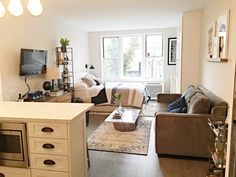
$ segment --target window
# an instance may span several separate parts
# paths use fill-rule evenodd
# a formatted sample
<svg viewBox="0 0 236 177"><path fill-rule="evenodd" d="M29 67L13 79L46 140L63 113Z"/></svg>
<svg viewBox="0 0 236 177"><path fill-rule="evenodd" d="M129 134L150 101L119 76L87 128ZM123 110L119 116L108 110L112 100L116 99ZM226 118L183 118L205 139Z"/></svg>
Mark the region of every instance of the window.
<svg viewBox="0 0 236 177"><path fill-rule="evenodd" d="M102 57L103 63L103 78L107 80L113 79L126 80L157 80L161 81L163 76L162 71L163 73L163 36L159 34L153 34L149 35L128 35L113 37L103 37L102 39L103 47L102 52L103 50L103 59Z"/></svg>

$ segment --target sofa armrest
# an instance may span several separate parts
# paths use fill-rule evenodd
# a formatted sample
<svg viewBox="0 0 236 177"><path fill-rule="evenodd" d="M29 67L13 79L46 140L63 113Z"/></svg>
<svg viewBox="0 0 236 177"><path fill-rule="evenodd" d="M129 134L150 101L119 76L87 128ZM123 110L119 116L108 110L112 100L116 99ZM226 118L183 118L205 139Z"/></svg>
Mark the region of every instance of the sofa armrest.
<svg viewBox="0 0 236 177"><path fill-rule="evenodd" d="M168 94L164 93L158 93L157 96L157 102L170 103L181 97L182 94L174 93L166 93Z"/></svg>

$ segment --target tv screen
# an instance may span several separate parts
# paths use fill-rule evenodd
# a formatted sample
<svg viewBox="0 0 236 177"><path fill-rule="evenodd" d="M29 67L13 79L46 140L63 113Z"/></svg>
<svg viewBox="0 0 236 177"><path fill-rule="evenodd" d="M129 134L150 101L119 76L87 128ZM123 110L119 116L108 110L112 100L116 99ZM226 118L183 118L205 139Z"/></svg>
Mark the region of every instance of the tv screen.
<svg viewBox="0 0 236 177"><path fill-rule="evenodd" d="M27 49L21 49L20 60L20 76L31 75L43 74L46 73L46 69L47 55L48 52L45 50Z"/></svg>

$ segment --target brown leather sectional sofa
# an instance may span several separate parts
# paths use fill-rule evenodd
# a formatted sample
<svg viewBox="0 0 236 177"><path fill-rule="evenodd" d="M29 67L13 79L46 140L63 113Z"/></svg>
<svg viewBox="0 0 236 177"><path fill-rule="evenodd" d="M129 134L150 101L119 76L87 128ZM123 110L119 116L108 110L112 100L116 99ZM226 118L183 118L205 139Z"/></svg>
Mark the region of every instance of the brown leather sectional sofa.
<svg viewBox="0 0 236 177"><path fill-rule="evenodd" d="M212 93L202 86L196 87L198 93L200 92L204 95L208 97L210 101L209 112L205 114L199 113L189 113L191 112L183 113L173 113L167 112L167 106L172 102L181 97L181 94L167 94L161 93L157 95L157 100L156 123L156 153L159 155L172 155L179 156L202 157L209 157L208 146L209 140L210 130L207 123L209 118L213 118L215 119L219 118L226 117L227 113L227 108L228 104L223 100ZM192 94L186 99L188 107L188 111L192 103L191 100L194 96L196 101L196 94ZM189 90L191 93L190 87L188 87L185 92L182 96L186 96L186 94Z"/></svg>

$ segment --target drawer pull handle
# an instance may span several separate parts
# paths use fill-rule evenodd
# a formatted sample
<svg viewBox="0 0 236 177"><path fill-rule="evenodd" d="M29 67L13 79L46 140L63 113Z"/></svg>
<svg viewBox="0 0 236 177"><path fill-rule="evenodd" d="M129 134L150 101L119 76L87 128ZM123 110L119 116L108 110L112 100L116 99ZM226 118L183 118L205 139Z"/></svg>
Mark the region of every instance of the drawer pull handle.
<svg viewBox="0 0 236 177"><path fill-rule="evenodd" d="M46 165L52 166L56 164L55 161L51 160L45 160L43 163Z"/></svg>
<svg viewBox="0 0 236 177"><path fill-rule="evenodd" d="M44 127L43 129L42 127L42 132L54 132L53 128L49 127Z"/></svg>
<svg viewBox="0 0 236 177"><path fill-rule="evenodd" d="M54 149L56 147L52 144L46 143L48 144L43 144L43 146L42 147L46 149Z"/></svg>
<svg viewBox="0 0 236 177"><path fill-rule="evenodd" d="M4 177L6 176L2 173L0 173L0 177Z"/></svg>

